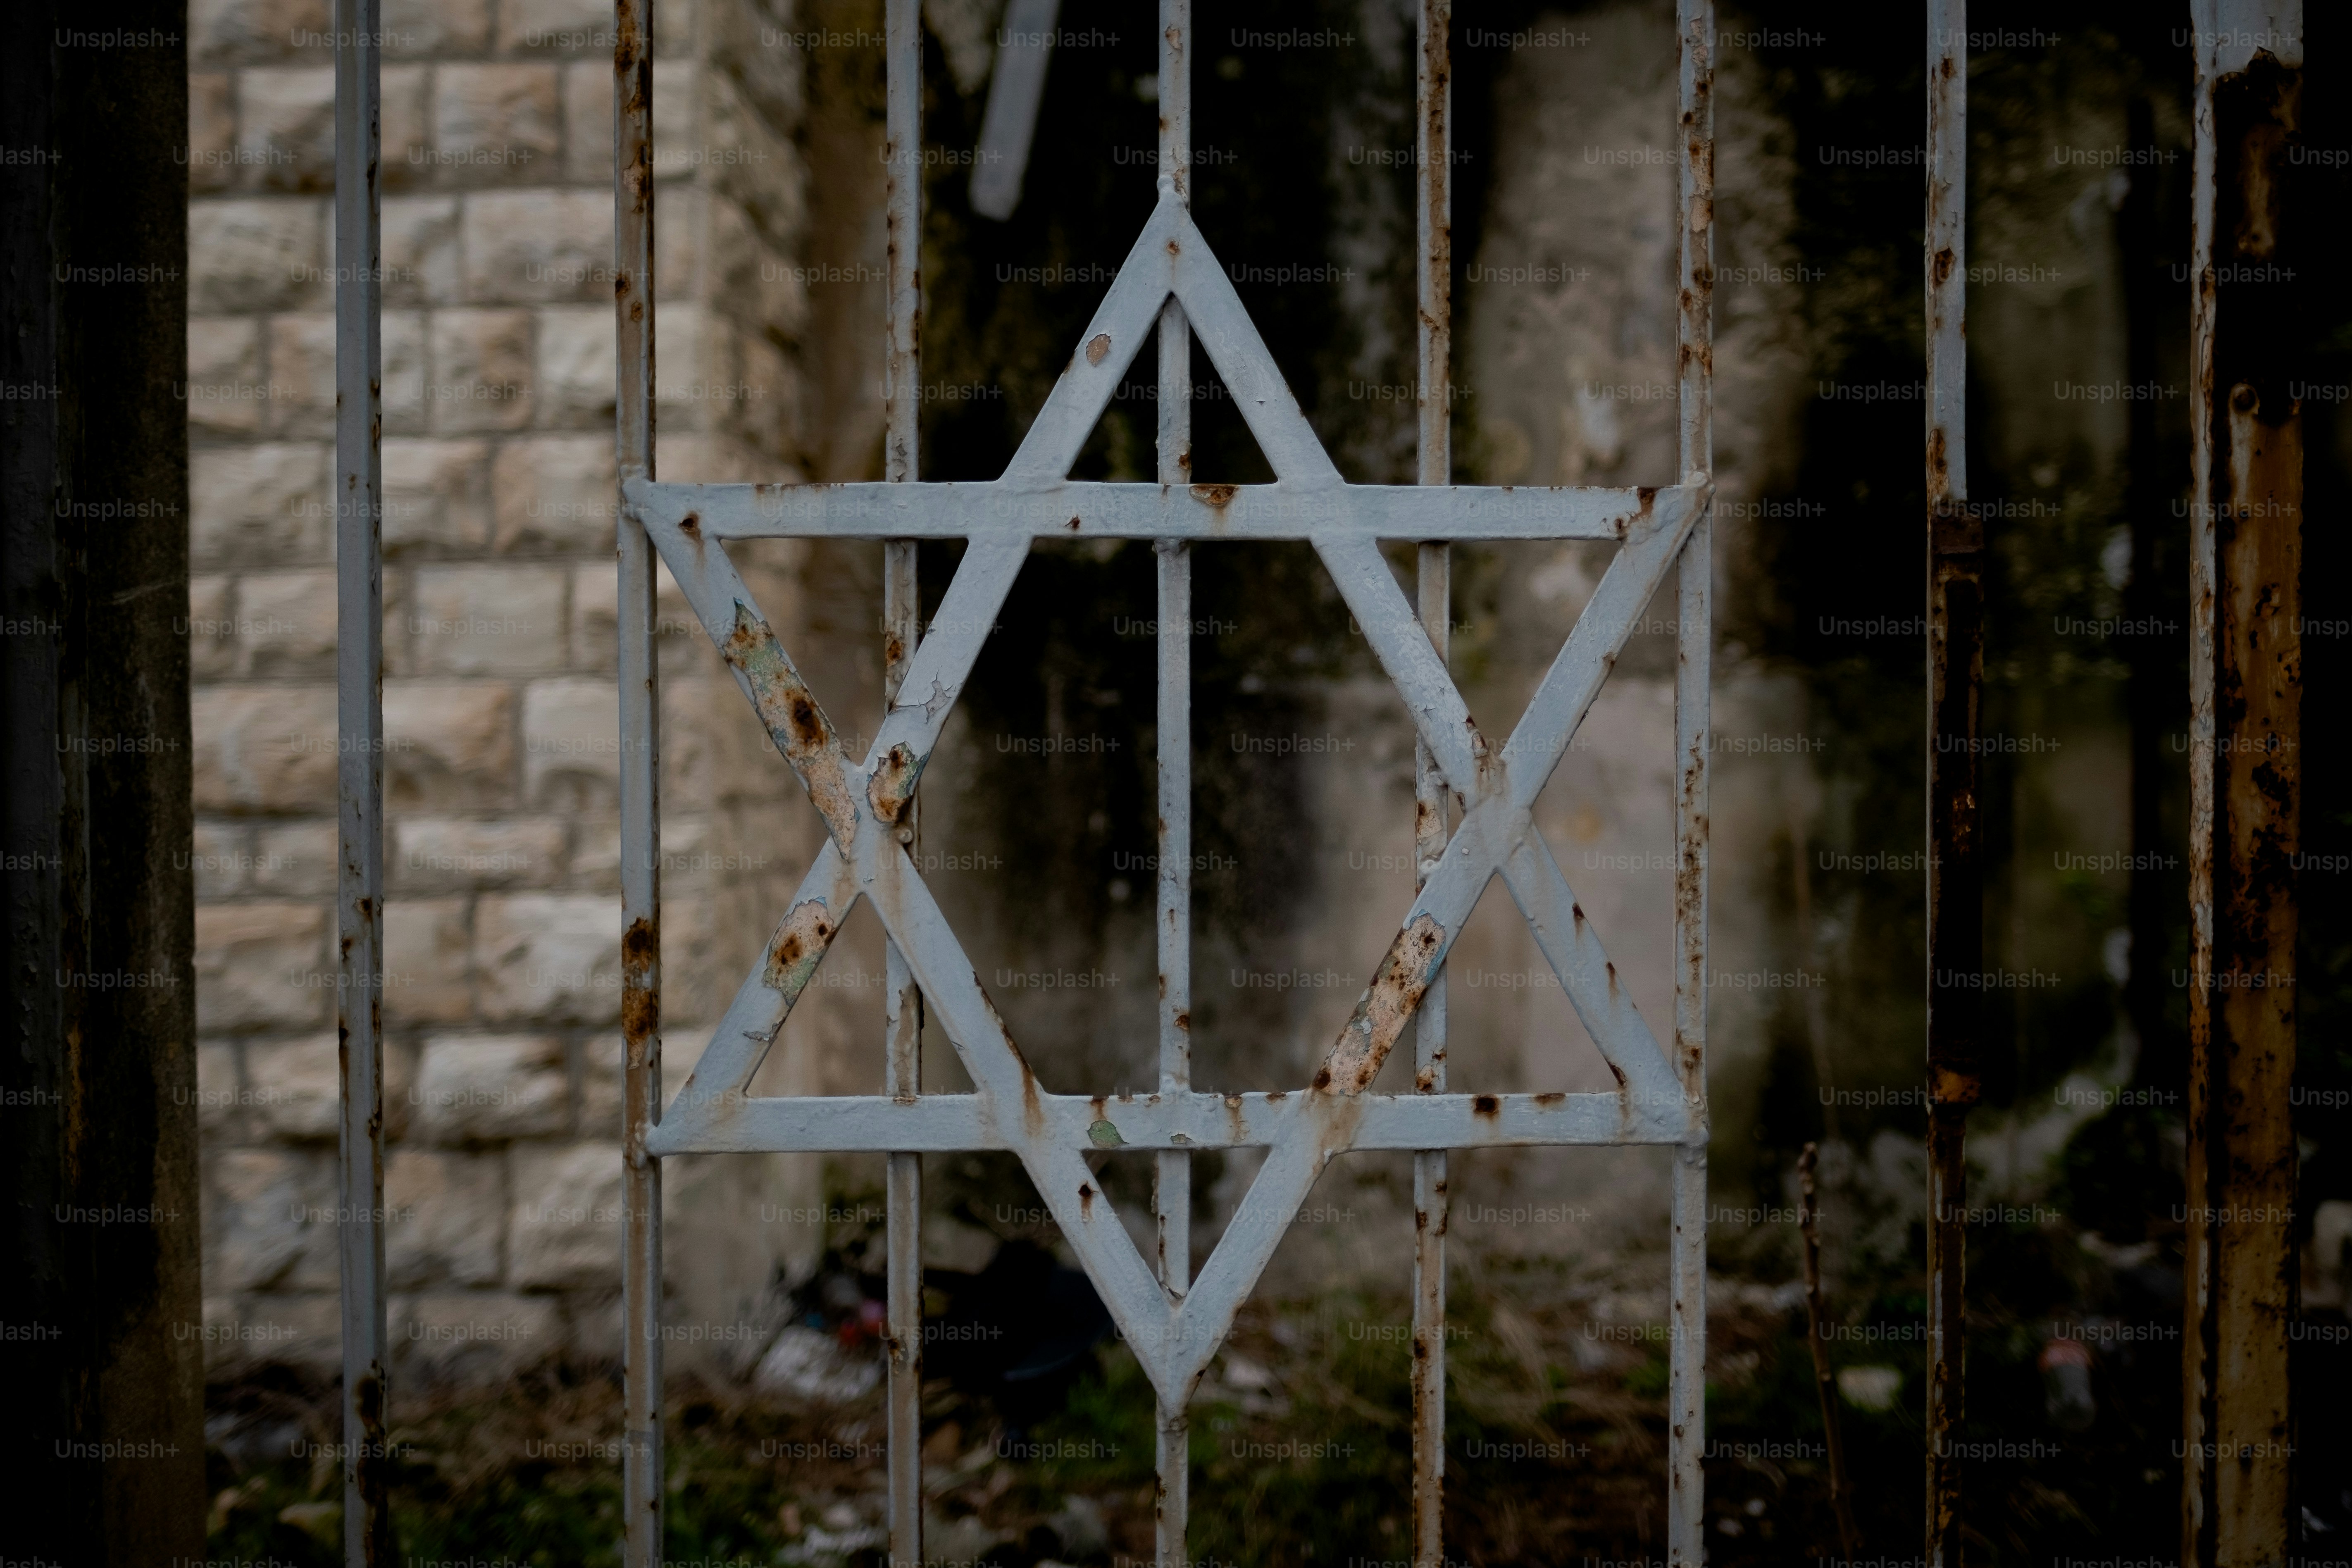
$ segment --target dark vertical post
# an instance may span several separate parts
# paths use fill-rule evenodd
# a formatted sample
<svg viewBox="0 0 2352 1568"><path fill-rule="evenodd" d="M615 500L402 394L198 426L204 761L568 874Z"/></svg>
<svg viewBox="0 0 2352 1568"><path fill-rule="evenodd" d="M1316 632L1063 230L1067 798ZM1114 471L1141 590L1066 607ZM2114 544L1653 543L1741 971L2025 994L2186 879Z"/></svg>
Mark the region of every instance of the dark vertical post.
<svg viewBox="0 0 2352 1568"><path fill-rule="evenodd" d="M2288 1334L2298 1300L2293 1220L2297 1160L2289 1097L2295 1056L2296 856L2302 763L2299 637L2303 471L2301 418L2290 377L2305 332L2295 307L2287 154L2298 131L2302 79L2301 4L2209 0L2196 6L2191 567L2191 919L2182 1557L2184 1567L2283 1563L2294 1536Z"/></svg>
<svg viewBox="0 0 2352 1568"><path fill-rule="evenodd" d="M381 493L380 0L337 0L335 245L336 377L336 496L339 859L337 1010L341 1100L338 1234L341 1267L343 1537L348 1568L373 1568L392 1560L386 1443L388 1335L384 1290L383 1121L381 997L383 907L383 669Z"/></svg>
<svg viewBox="0 0 2352 1568"><path fill-rule="evenodd" d="M1929 0L1927 53L1927 201L1926 238L1928 709L1927 803L1928 1335L1926 1556L1931 1568L1957 1568L1961 1561L1958 1461L1951 1441L1965 1415L1965 1120L1980 1093L1982 890L1979 741L1981 678L1983 523L1967 503L1965 288L1967 0Z"/></svg>
<svg viewBox="0 0 2352 1568"><path fill-rule="evenodd" d="M919 351L922 207L921 115L921 33L919 0L886 0L886 321L887 361L886 388L885 479L911 483L919 478L920 360ZM892 1563L919 1564L923 1561L921 1426L922 1338L921 1262L922 1169L919 1152L888 1154L886 1168L888 1526ZM885 710L896 702L919 642L919 596L918 545L909 539L884 543ZM903 952L886 937L886 1086L893 1096L909 1100L919 1092L923 999ZM913 847L919 824L911 800L896 830L902 843Z"/></svg>
<svg viewBox="0 0 2352 1568"><path fill-rule="evenodd" d="M181 0L11 0L0 15L0 1198L10 1231L0 1295L10 1416L0 1458L13 1480L4 1548L11 1560L146 1565L203 1557L205 1501L198 1176L194 1027L185 417L186 229L187 21Z"/></svg>
<svg viewBox="0 0 2352 1568"><path fill-rule="evenodd" d="M620 782L623 941L621 1000L625 1046L623 1255L624 1388L624 1562L627 1568L658 1568L665 1556L661 1318L663 1283L660 1163L647 1145L661 1115L659 772L656 566L649 537L626 500L630 483L654 479L656 457L654 226L656 192L652 168L653 0L615 0L614 114L616 369L616 471L623 496L617 521L616 655L623 752Z"/></svg>
<svg viewBox="0 0 2352 1568"><path fill-rule="evenodd" d="M1675 692L1676 763L1675 910L1675 988L1673 1064L1694 1121L1690 1140L1675 1150L1672 1194L1670 1291L1668 1556L1675 1568L1697 1568L1706 1559L1704 1481L1706 1324L1707 1108L1706 1044L1712 638L1712 519L1702 512L1683 549L1676 571L1676 668ZM1715 184L1714 54L1717 34L1714 0L1677 0L1678 222L1677 270L1677 437L1679 482L1703 486L1712 481L1713 202Z"/></svg>
<svg viewBox="0 0 2352 1568"><path fill-rule="evenodd" d="M1417 483L1442 486L1451 483L1451 0L1423 0L1418 26L1416 200L1419 385ZM1414 1163L1415 1247L1412 1319L1413 1551L1415 1568L1442 1568L1445 1405L1445 1242L1450 1215L1448 1152L1431 1149L1416 1152ZM1443 859L1450 835L1451 789L1426 742L1416 742L1415 864L1417 886L1424 885ZM1443 965L1432 972L1414 1019L1416 1091L1440 1093L1446 1088L1447 991ZM1447 543L1423 542L1417 551L1417 609L1439 661L1450 652L1450 551Z"/></svg>

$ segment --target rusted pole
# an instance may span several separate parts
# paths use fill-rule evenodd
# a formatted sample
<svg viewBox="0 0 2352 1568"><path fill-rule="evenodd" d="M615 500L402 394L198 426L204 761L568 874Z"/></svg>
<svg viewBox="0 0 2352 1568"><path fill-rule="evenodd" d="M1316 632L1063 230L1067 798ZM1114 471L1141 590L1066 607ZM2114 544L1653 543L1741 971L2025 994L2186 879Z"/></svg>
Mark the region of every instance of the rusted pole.
<svg viewBox="0 0 2352 1568"><path fill-rule="evenodd" d="M1965 410L1966 0L1928 0L1926 291L1927 412L1927 437L1928 694L1927 806L1928 1367L1926 1556L1931 1568L1958 1568L1961 1561L1960 1473L1951 1440L1964 1418L1965 1119L1980 1094L1982 898L1979 744L1982 666L1983 521L1967 505Z"/></svg>
<svg viewBox="0 0 2352 1568"><path fill-rule="evenodd" d="M1417 216L1418 483L1441 486L1451 482L1451 0L1422 0L1418 26L1416 204ZM1412 1531L1414 1568L1442 1568L1445 1400L1445 1240L1450 1211L1448 1152L1438 1150L1416 1152L1414 1165L1415 1221L1412 1363L1413 1454ZM1415 838L1417 886L1422 886L1442 860L1450 835L1451 790L1427 743L1416 742ZM1432 973L1415 1018L1415 1087L1420 1093L1442 1093L1446 1087L1447 992L1443 967ZM1417 609L1439 661L1447 660L1450 646L1450 551L1444 542L1423 542L1417 552Z"/></svg>
<svg viewBox="0 0 2352 1568"><path fill-rule="evenodd" d="M336 73L336 497L339 746L338 1016L341 1126L338 1226L341 1289L343 1554L350 1568L389 1564L393 1552L387 1484L386 1419L388 1339L384 1290L383 1182L383 1076L381 1004L383 901L383 617L381 502L380 0L338 0Z"/></svg>
<svg viewBox="0 0 2352 1568"><path fill-rule="evenodd" d="M1673 1068L1694 1121L1690 1140L1675 1150L1671 1202L1668 1530L1668 1559L1675 1568L1698 1568L1705 1560L1704 1454L1706 1327L1706 1212L1707 1207L1706 951L1712 621L1712 521L1703 511L1683 550L1676 571L1676 668L1675 692L1676 763L1675 907L1675 984ZM1678 201L1677 379L1678 479L1685 485L1704 485L1712 480L1712 329L1714 174L1713 57L1717 35L1714 0L1677 0Z"/></svg>
<svg viewBox="0 0 2352 1568"><path fill-rule="evenodd" d="M664 1468L661 1423L662 1344L658 1332L663 1284L660 1163L647 1145L661 1115L658 725L655 562L648 534L624 500L617 521L616 642L621 735L622 1017L625 1039L623 1256L625 1425L623 1542L625 1568L658 1568L664 1557ZM654 177L652 166L653 0L615 0L615 138L616 468L621 486L655 478L655 381Z"/></svg>
<svg viewBox="0 0 2352 1568"><path fill-rule="evenodd" d="M1158 830L1155 915L1160 996L1158 1016L1159 1083L1164 1095L1191 1089L1192 753L1192 557L1181 540L1155 541L1158 686ZM1191 62L1193 39L1191 0L1160 0L1159 170L1189 205L1192 137ZM1181 488L1191 481L1192 332L1182 304L1171 297L1162 306L1158 324L1157 479L1163 487ZM1190 1475L1188 1412L1181 1401L1156 1400L1156 1552L1160 1568L1177 1568L1188 1562ZM1160 1283L1171 1300L1181 1300L1192 1287L1191 1154L1171 1149L1155 1155L1154 1206Z"/></svg>
<svg viewBox="0 0 2352 1568"><path fill-rule="evenodd" d="M1850 1562L1860 1558L1862 1540L1853 1512L1850 1481L1845 1463L1838 1394L1826 1341L1816 1176L1818 1146L1809 1142L1803 1149L1798 1165L1801 1199L1800 1220L1803 1248L1809 1342L1822 1414L1832 1505L1844 1553Z"/></svg>
<svg viewBox="0 0 2352 1568"><path fill-rule="evenodd" d="M2295 1054L2294 962L2301 761L2300 592L2303 475L2301 420L2289 377L2305 334L2294 308L2287 161L2299 124L2303 49L2300 0L2201 0L2195 5L2195 136L2191 573L2191 966L2187 1195L2182 1557L2183 1568L2283 1563L2294 1535L2288 1335L2298 1300L2293 1226L2297 1161L2289 1100Z"/></svg>
<svg viewBox="0 0 2352 1568"><path fill-rule="evenodd" d="M920 395L919 332L921 226L921 36L918 0L888 0L886 9L886 327L887 344L884 479L897 483L918 480ZM923 1530L920 1401L922 1375L921 1274L922 1166L919 1152L901 1152L887 1155L886 1173L888 1526L893 1563L921 1563ZM886 938L886 1089L895 1099L910 1100L919 1093L923 999L903 952ZM919 609L917 543L909 539L884 542L885 706L894 706L918 645ZM916 803L909 797L895 831L903 846L915 847L919 826Z"/></svg>

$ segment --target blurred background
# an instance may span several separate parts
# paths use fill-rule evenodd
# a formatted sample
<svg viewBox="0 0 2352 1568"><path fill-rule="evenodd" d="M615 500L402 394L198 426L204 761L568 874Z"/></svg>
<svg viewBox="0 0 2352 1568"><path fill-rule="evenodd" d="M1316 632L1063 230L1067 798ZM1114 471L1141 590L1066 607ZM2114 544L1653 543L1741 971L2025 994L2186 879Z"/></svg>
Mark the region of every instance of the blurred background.
<svg viewBox="0 0 2352 1568"><path fill-rule="evenodd" d="M387 5L384 72L389 1200L401 1546L419 1561L617 1562L618 741L614 694L611 14L592 0L406 0ZM2102 1554L2169 1561L2178 1551L2182 1099L2187 1079L2189 58L2187 6L2120 4L1976 5L1969 92L1969 496L1987 510L1987 1100L1971 1124L1969 1520L1985 1562ZM1805 1339L1793 1164L1821 1145L1827 1311L1864 1539L1906 1559L1920 1538L1924 1207L1923 22L1916 7L1726 4L1717 37L1717 619L1710 1043L1710 1549L1720 1563L1835 1555L1820 1414ZM205 1336L215 1554L325 1563L338 1536L331 896L333 883L331 47L323 0L201 0L192 10L189 401ZM1192 734L1155 732L1153 593L1149 547L1110 541L1034 550L926 777L920 865L1024 1052L1056 1091L1111 1091L1154 1081L1153 757L1167 743L1195 754L1194 1078L1204 1088L1296 1088L1309 1077L1412 900L1412 734L1402 706L1305 545L1195 550ZM656 20L659 467L664 479L794 481L878 479L883 428L880 0L666 0ZM1674 30L1668 0L1486 1L1455 17L1456 477L1465 483L1633 485L1673 478ZM1518 1150L1455 1156L1448 1542L1464 1563L1663 1555L1666 1166L1664 1151ZM1308 416L1347 476L1409 483L1414 468L1412 7L1409 0L1196 1L1194 214ZM673 1553L747 1563L882 1561L880 1160L774 1156L670 1163ZM1004 38L998 0L926 0L922 477L983 480L1001 473L1155 201L1156 10L1146 0L1064 0L1018 200L1001 222L969 194L982 118ZM932 1553L1023 1566L1149 1559L1150 1394L1012 1155L927 1160ZM1332 1167L1300 1215L1195 1405L1193 1552L1245 1564L1406 1559L1411 1162L1354 1154ZM2331 244L2352 169L2341 16L2315 5L2294 206L2320 274L2297 290L2308 337L2296 1461L2313 1554L2352 1538L2352 811L2326 713L2345 677L2342 409L2352 380L2352 307ZM814 851L819 825L673 588L664 584L665 1041L678 1083ZM1662 595L1535 810L1619 971L1654 1024L1671 1016L1671 595ZM1454 1084L1473 1090L1605 1087L1607 1072L1499 887L1449 958ZM1490 732L1509 728L1607 564L1607 546L1512 543L1454 550L1454 668ZM737 552L768 613L854 751L880 712L880 550L771 541ZM862 908L761 1068L762 1092L874 1093L882 1076L882 939ZM1221 384L1196 354L1194 475L1204 483L1273 478ZM1089 440L1076 478L1147 479L1153 473L1154 376L1147 363ZM1255 1157L1201 1155L1194 1193L1203 1252L1247 1192ZM1139 1236L1150 1222L1148 1162L1106 1157L1105 1191ZM961 550L922 551L924 616L938 605ZM934 1025L927 1087L969 1085Z"/></svg>

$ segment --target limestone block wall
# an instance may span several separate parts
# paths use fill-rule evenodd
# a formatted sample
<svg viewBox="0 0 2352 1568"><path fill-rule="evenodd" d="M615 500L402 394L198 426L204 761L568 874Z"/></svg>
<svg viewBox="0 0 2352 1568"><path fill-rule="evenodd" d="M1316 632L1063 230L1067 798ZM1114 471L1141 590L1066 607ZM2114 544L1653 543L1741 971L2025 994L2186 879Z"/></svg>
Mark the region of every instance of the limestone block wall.
<svg viewBox="0 0 2352 1568"><path fill-rule="evenodd" d="M387 1204L395 1376L493 1376L551 1353L617 1351L619 747L614 688L611 7L602 0L390 0L383 70L386 843ZM215 1372L267 1358L331 1371L336 1362L335 750L333 470L333 44L329 0L196 0L192 8L190 413L198 976L208 1351ZM796 144L803 67L786 0L664 0L657 47L661 471L719 479L800 477L804 177ZM691 1059L815 841L789 779L672 587L663 604L666 1028L674 1086ZM814 1173L803 1162L744 1160L671 1169L673 1313L693 1343L738 1344L775 1274L811 1255ZM752 574L775 621L798 622L797 558L778 551Z"/></svg>

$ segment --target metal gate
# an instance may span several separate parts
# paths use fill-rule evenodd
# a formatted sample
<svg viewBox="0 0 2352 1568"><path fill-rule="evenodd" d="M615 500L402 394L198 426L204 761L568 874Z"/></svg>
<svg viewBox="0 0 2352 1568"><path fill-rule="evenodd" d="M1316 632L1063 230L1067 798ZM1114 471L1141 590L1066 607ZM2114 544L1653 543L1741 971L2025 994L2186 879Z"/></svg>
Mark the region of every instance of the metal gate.
<svg viewBox="0 0 2352 1568"><path fill-rule="evenodd" d="M1191 0L1160 0L1159 202L1004 475L993 482L921 483L917 451L921 49L919 0L887 0L888 318L887 481L828 486L701 485L655 480L651 0L618 0L616 206L625 1091L626 1562L646 1568L662 1562L659 1162L671 1153L867 1151L887 1153L890 1553L894 1564L921 1562L919 1163L923 1152L1008 1149L1019 1157L1157 1392L1160 1561L1185 1561L1187 1404L1244 1300L1327 1163L1349 1150L1415 1151L1414 1531L1416 1562L1441 1560L1446 1150L1519 1144L1674 1145L1669 1509L1672 1561L1700 1562L1706 1112L1704 1068L1709 568L1713 5L1679 0L1679 482L1659 489L1489 489L1450 484L1450 0L1423 0L1418 76L1419 486L1349 485L1324 453L1189 209ZM1311 1081L1290 1092L1225 1094L1193 1088L1190 1072L1190 755L1163 742L1159 767L1160 1091L1114 1097L1048 1092L1027 1066L912 859L917 784L1034 539L1151 539L1159 584L1159 734L1189 736L1190 542L1202 540L1311 542L1408 706L1417 731L1417 899ZM825 823L828 838L681 1091L661 1100L654 553L657 551ZM1638 1013L1531 817L1533 804L1655 591L1677 564L1675 1009L1669 1050ZM1446 1085L1444 958L1486 886L1500 876L1619 1083L1617 1093L1466 1095ZM1476 728L1446 668L1449 542L1459 540L1612 540L1621 548L1509 738L1497 745ZM873 539L884 546L887 711L865 758L851 756L727 556L729 541L765 537ZM885 1095L754 1099L749 1080L858 900L870 900L889 936ZM1073 483L1069 468L1135 358L1157 336L1160 383L1159 484ZM1196 335L1278 477L1265 487L1189 483L1190 337ZM1196 1271L1189 1239L1191 1153L1248 1145L1270 1151L1240 1214ZM1157 1152L1157 1259L1133 1246L1086 1158L1105 1147ZM916 552L922 539L970 542L929 637L917 641ZM935 1013L976 1087L971 1094L921 1093L918 1053L924 1008ZM1409 1020L1415 1022L1416 1093L1367 1092ZM1418 615L1379 549L1383 539L1418 543Z"/></svg>

